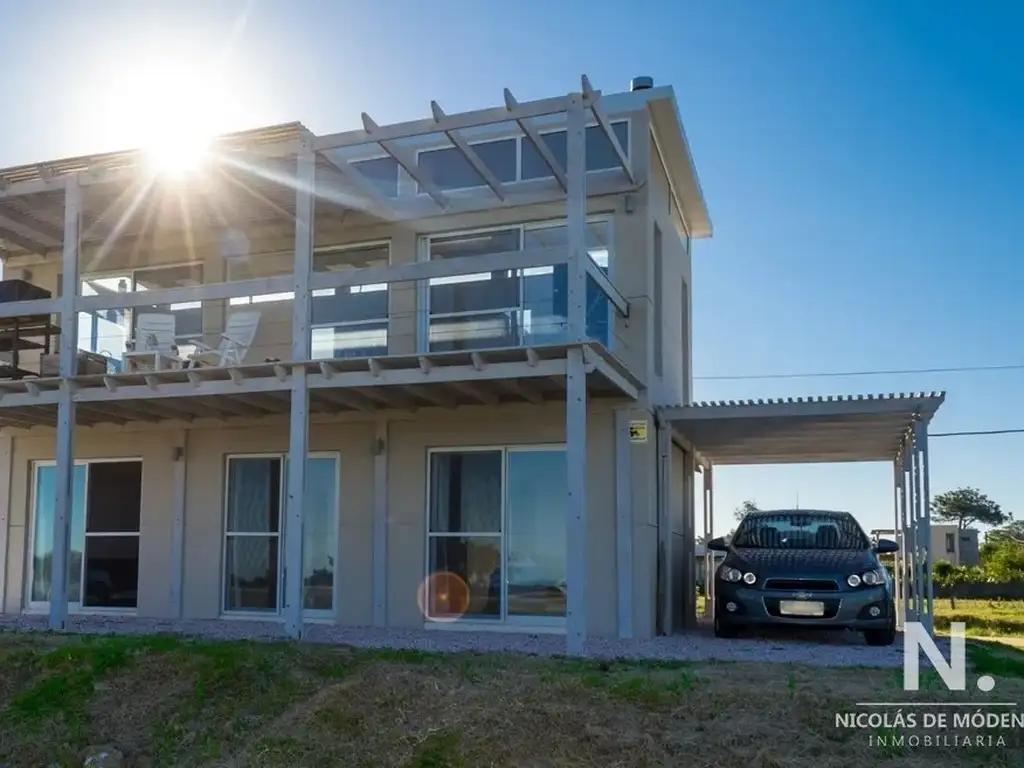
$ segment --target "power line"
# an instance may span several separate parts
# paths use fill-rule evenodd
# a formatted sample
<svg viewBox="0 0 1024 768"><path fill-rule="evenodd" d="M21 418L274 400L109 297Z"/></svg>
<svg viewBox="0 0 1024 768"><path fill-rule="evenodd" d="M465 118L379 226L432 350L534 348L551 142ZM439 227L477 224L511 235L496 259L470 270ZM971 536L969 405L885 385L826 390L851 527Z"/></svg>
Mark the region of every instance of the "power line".
<svg viewBox="0 0 1024 768"><path fill-rule="evenodd" d="M1011 429L991 430L968 431L939 433L929 433L928 438L941 437L968 436L1002 435L1011 434L1024 434L1024 428L1015 428Z"/></svg>
<svg viewBox="0 0 1024 768"><path fill-rule="evenodd" d="M694 380L715 380L719 381L730 380L759 380L782 379L821 378L836 378L893 375L976 372L997 371L1009 371L1024 370L1024 364L1013 364L1009 365L975 366L961 366L938 368L861 370L857 371L834 372L786 373L711 376L694 376Z"/></svg>

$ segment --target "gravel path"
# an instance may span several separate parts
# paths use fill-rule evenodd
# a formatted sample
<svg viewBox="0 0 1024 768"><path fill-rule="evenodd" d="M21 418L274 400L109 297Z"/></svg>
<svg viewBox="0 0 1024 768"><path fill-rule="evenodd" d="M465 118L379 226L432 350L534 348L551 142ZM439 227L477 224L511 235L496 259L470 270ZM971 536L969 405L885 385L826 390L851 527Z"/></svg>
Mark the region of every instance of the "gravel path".
<svg viewBox="0 0 1024 768"><path fill-rule="evenodd" d="M774 634L728 640L715 638L707 628L684 634L636 641L597 637L587 642L586 655L592 658L615 659L794 663L827 667L901 667L904 662L901 640L889 647L867 646L858 634L817 632L807 636ZM369 628L316 624L308 627L308 642L371 648L389 648L444 652L513 652L547 656L565 654L565 638L558 635L535 635L518 633L438 631ZM285 637L281 623L244 620L185 620L177 621L128 617L77 616L71 619L71 631L88 634L178 634L223 640L281 640ZM0 630L46 631L46 616L0 616ZM940 647L948 659L948 643L940 641Z"/></svg>

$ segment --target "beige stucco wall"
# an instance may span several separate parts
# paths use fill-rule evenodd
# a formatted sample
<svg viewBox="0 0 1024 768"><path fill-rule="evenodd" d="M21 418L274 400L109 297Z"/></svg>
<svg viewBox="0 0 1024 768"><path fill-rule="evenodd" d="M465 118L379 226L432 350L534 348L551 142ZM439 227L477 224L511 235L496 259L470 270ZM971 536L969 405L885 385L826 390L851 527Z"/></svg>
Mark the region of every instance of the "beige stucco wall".
<svg viewBox="0 0 1024 768"><path fill-rule="evenodd" d="M684 226L673 203L669 183L656 146L651 147L650 183L647 188L647 218L651 232L656 224L662 234L662 279L660 285L653 285L653 233L650 242L650 262L652 266L652 289L657 301L661 302L662 350L662 365L661 376L656 376L652 367L649 378L651 400L654 405L675 405L689 402L692 396L692 282L690 254L678 232ZM652 321L650 338L653 346L654 332Z"/></svg>
<svg viewBox="0 0 1024 768"><path fill-rule="evenodd" d="M223 512L226 455L243 453L286 453L288 440L287 425L191 429L184 438L181 429L79 430L75 450L78 459L132 457L143 459L143 491L140 550L139 616L173 617L171 593L175 445L185 445L186 479L182 605L184 618L217 618L222 598ZM545 406L507 406L500 408L429 409L390 419L388 446L387 620L390 627L423 627L416 594L426 574L426 473L428 448L439 447L565 443L565 407L558 403ZM365 419L310 424L310 451L338 452L340 460L340 499L337 568L337 621L350 626L372 624L373 482L374 421ZM616 635L616 584L615 461L612 405L595 401L588 420L589 493L588 498L588 632L600 635ZM13 613L22 610L25 588L32 461L53 459L56 440L50 435L13 437L4 611Z"/></svg>

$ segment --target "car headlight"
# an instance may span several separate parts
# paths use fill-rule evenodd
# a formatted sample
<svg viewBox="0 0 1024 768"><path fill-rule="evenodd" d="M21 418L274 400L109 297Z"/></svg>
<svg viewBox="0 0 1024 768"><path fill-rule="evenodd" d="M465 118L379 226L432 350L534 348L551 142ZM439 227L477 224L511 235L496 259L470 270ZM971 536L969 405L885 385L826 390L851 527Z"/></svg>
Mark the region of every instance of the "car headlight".
<svg viewBox="0 0 1024 768"><path fill-rule="evenodd" d="M719 577L726 582L736 583L742 580L743 574L738 570L734 568L724 566L719 569Z"/></svg>
<svg viewBox="0 0 1024 768"><path fill-rule="evenodd" d="M743 581L748 585L754 585L757 581L757 577L754 573L750 572L746 572L743 576Z"/></svg>
<svg viewBox="0 0 1024 768"><path fill-rule="evenodd" d="M862 574L861 579L862 583L868 586L874 586L882 583L883 579L879 573L875 571L869 571Z"/></svg>
<svg viewBox="0 0 1024 768"><path fill-rule="evenodd" d="M847 582L849 586L855 588L861 585L861 577L857 574L852 574L847 578Z"/></svg>

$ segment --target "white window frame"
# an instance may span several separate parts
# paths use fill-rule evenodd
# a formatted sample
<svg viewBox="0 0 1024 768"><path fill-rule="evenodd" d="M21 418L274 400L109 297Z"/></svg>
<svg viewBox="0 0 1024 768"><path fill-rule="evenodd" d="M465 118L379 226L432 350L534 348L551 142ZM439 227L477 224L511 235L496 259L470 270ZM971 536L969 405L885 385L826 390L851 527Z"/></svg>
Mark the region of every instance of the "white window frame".
<svg viewBox="0 0 1024 768"><path fill-rule="evenodd" d="M34 547L36 535L38 468L47 466L54 467L58 463L54 460L32 460L30 466L29 520L30 524L27 539L24 593L24 603L29 613L49 611L50 601L32 601L32 589L34 574ZM141 465L139 530L134 532L95 532L91 534L88 530L88 506L89 474L87 470L84 491L86 495L84 537L133 537L139 540L139 569L141 575L141 535L143 504L145 497L145 464L142 456L126 456L75 460L74 465L87 467L92 464L137 462ZM136 615L138 611L138 597L135 608L119 607L89 606L83 605L86 588L86 551L83 543L80 599L76 602L68 602L68 611L73 614L116 615Z"/></svg>
<svg viewBox="0 0 1024 768"><path fill-rule="evenodd" d="M565 630L565 616L508 616L508 577L507 573L508 551L508 473L509 455L513 453L566 451L566 444L562 442L546 443L450 446L428 448L426 463L425 527L424 568L425 573L424 584L429 584L431 575L431 542L437 538L498 538L501 561L501 579L500 614L495 618L473 616L455 619L440 617L431 617L429 595L423 599L423 613L426 627L433 628L452 626L462 629L513 628L536 628L552 630ZM434 455L456 453L490 453L501 452L501 532L466 532L440 533L431 531L432 481L432 464Z"/></svg>
<svg viewBox="0 0 1024 768"><path fill-rule="evenodd" d="M223 487L222 500L220 584L220 615L225 618L244 618L264 620L284 620L283 603L285 559L284 555L285 535L285 507L287 496L287 475L286 468L287 452L259 452L255 453L226 453L223 469ZM278 532L231 532L227 531L229 494L230 464L232 459L279 459L281 464ZM228 610L227 605L227 542L229 537L278 538L278 548L276 609L272 611L256 610ZM312 451L307 454L308 459L333 459L335 466L335 488L333 508L335 523L335 563L332 587L332 607L328 610L303 609L303 617L311 619L334 619L338 612L338 603L340 564L339 558L341 533L340 526L341 462L340 451Z"/></svg>
<svg viewBox="0 0 1024 768"><path fill-rule="evenodd" d="M417 244L417 262L430 262L431 244L433 240L519 229L519 249L523 250L526 231L565 226L565 218L557 218L525 222L514 222L504 225L495 225L478 228L443 231L419 236ZM418 354L430 354L430 326L433 319L442 320L493 314L501 310L493 310L447 313L432 315L430 305L430 279L417 280L417 304L419 308L416 337ZM587 215L586 224L604 223L607 227L608 243L608 280L615 282L616 247L615 217L613 213ZM606 297L608 317L608 350L613 351L616 347L616 310L610 297ZM525 301L522 281L520 283L518 306L514 311L522 313ZM524 344L520 343L513 347L499 347L500 349L525 348ZM516 271L523 273L534 267Z"/></svg>

